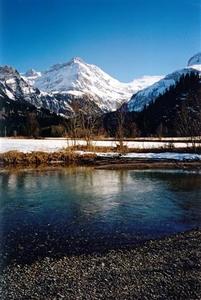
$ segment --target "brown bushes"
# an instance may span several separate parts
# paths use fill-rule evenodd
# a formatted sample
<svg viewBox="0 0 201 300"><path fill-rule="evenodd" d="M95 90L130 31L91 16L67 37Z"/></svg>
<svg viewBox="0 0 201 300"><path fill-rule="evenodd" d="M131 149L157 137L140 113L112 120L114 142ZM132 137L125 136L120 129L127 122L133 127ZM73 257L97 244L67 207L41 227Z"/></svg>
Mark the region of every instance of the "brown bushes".
<svg viewBox="0 0 201 300"><path fill-rule="evenodd" d="M4 165L32 165L53 164L57 163L60 164L74 164L79 163L79 164L89 161L87 162L92 162L92 160L97 156L94 154L90 154L80 155L80 154L73 151L67 151L63 150L65 151L51 152L53 153L41 152L36 152L26 153L15 151L11 151L1 154L0 155L0 163Z"/></svg>

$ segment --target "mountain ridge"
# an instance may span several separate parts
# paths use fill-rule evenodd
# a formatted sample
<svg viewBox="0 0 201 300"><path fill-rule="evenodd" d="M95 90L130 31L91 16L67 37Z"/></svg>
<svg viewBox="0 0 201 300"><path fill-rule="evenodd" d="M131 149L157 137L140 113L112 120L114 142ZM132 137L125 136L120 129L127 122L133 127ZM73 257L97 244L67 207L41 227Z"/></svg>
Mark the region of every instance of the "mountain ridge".
<svg viewBox="0 0 201 300"><path fill-rule="evenodd" d="M75 104L79 104L79 108L87 114L96 113L100 114L105 112L117 110L123 103L126 103L128 111L140 111L146 106L176 83L182 75L191 72L201 72L201 64L193 65L191 64L201 62L201 54L199 53L189 59L188 66L165 76L144 76L127 83L123 83L112 77L95 65L87 64L84 60L79 57L73 57L70 61L53 65L48 70L40 72L30 69L26 73L22 74L12 67L6 66L0 68L0 95L1 99L7 97L12 100L19 101L26 101L37 107L42 107L62 116L69 117L75 115Z"/></svg>
<svg viewBox="0 0 201 300"><path fill-rule="evenodd" d="M111 111L116 109L124 102L129 100L133 93L135 93L161 79L162 76L143 76L142 78L136 79L128 83L123 83L112 77L106 73L96 65L86 63L84 60L79 57L74 57L69 62L57 64L52 66L47 70L42 72L38 72L38 76L36 76L34 81L32 76L27 76L23 74L24 78L28 80L33 86L39 88L41 91L49 93L68 93L82 96L83 94L91 96L99 107L104 111Z"/></svg>

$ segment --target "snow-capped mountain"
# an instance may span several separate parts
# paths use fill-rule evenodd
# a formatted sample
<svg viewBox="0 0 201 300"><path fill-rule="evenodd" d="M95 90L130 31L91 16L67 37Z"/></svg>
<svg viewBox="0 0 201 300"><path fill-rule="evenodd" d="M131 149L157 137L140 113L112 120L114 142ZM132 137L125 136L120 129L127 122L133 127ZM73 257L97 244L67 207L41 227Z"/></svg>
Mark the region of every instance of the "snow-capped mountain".
<svg viewBox="0 0 201 300"><path fill-rule="evenodd" d="M128 111L134 111L139 112L143 110L145 106L149 105L149 103L154 102L156 98L160 95L164 94L170 87L175 85L178 82L182 75L190 74L192 72L200 73L201 75L201 54L199 53L191 58L188 62L188 67L186 67L180 70L178 70L170 74L169 74L162 79L150 86L144 89L133 95L129 102L128 100L127 107Z"/></svg>
<svg viewBox="0 0 201 300"><path fill-rule="evenodd" d="M82 102L79 97L75 95L58 93L48 93L40 91L39 89L30 84L35 78L40 76L40 72L35 72L32 70L27 73L29 78L28 80L25 76L21 76L18 71L13 68L9 66L5 66L0 68L0 100L6 100L8 99L13 101L26 102L30 103L36 107L40 109L41 107L47 109L51 112L67 117L72 116L74 113L73 107L75 103L78 107L84 111L86 110L92 113L101 113L101 111L90 96L84 95L82 97Z"/></svg>
<svg viewBox="0 0 201 300"><path fill-rule="evenodd" d="M41 92L37 89L32 86L24 80L18 72L13 68L9 66L3 66L5 67L0 67L0 98L4 98L6 97L12 100L17 101L26 101L38 107L42 106L41 97Z"/></svg>
<svg viewBox="0 0 201 300"><path fill-rule="evenodd" d="M58 114L63 114L69 115L69 112L73 110L71 108L66 101L59 101L53 96L43 92L29 84L29 82L25 80L18 72L18 71L11 67L6 66L4 67L0 67L0 99L9 99L15 101L32 103L31 104L38 108L42 107L47 109Z"/></svg>
<svg viewBox="0 0 201 300"><path fill-rule="evenodd" d="M166 91L179 80L181 76L191 72L201 72L201 55L199 52L188 61L188 67L174 72L165 77L161 76L146 76L136 79L129 83L123 83L113 78L96 66L88 64L80 58L74 58L66 63L53 65L48 71L40 72L31 69L24 74L19 74L14 68L6 66L0 68L0 99L7 98L16 101L26 101L38 107L42 107L63 116L72 116L75 111L75 103L79 108L88 113L90 108L90 113L100 113L112 111L119 107L123 102L127 102L128 111L140 111L151 102L155 100L158 96Z"/></svg>
<svg viewBox="0 0 201 300"><path fill-rule="evenodd" d="M35 87L44 92L55 94L66 94L82 98L84 95L90 97L102 111L110 111L114 110L124 102L129 100L132 95L142 89L153 84L162 78L162 76L145 76L139 79L137 79L129 83L123 83L113 78L96 66L88 64L80 58L76 57L66 63L53 65L49 70L42 72L37 72L33 70L30 72L24 74L24 78Z"/></svg>

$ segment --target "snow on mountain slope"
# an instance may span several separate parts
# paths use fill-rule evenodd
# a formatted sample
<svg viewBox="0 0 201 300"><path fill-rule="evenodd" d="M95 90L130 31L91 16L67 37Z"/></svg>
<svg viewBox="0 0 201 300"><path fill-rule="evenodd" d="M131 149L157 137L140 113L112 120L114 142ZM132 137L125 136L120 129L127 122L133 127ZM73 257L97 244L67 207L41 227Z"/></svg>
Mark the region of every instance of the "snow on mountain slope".
<svg viewBox="0 0 201 300"><path fill-rule="evenodd" d="M13 68L9 66L0 67L0 99L4 100L9 99L15 101L23 102L25 101L30 103L38 108L42 107L47 109L58 114L67 115L72 114L72 109L67 100L66 97L64 98L57 99L57 97L53 95L42 92L38 89L29 84L29 82L22 77L18 72L18 71Z"/></svg>
<svg viewBox="0 0 201 300"><path fill-rule="evenodd" d="M31 85L33 85L37 78L41 76L41 72L38 72L33 69L28 70L25 74L21 74L22 78L26 81Z"/></svg>
<svg viewBox="0 0 201 300"><path fill-rule="evenodd" d="M145 106L149 105L150 102L154 102L157 97L161 94L164 94L170 87L171 86L176 84L179 80L182 75L190 74L192 72L197 72L201 73L201 64L196 64L198 65L192 65L183 69L179 70L176 71L170 74L169 74L162 79L150 86L140 91L136 94L134 94L130 100L129 102L128 100L127 107L128 111L134 111L139 112L143 110Z"/></svg>
<svg viewBox="0 0 201 300"><path fill-rule="evenodd" d="M82 97L83 95L87 95L93 98L94 102L104 111L111 111L116 109L123 101L128 101L133 94L161 79L161 76L145 76L130 83L123 83L113 78L100 69L99 67L85 63L82 59L77 57L66 63L53 65L49 70L41 73L24 75L33 85L42 91L55 94L69 94Z"/></svg>
<svg viewBox="0 0 201 300"><path fill-rule="evenodd" d="M41 91L37 88L31 85L29 80L25 76L21 76L18 71L13 68L9 66L0 67L0 101L5 101L9 99L14 101L23 102L28 102L30 103L39 109L44 108L59 115L67 117L72 116L74 113L73 107L75 105L84 111L92 113L101 113L100 108L94 103L93 98L87 95L82 95L82 101L80 101L81 92L70 93L66 94L60 93L48 93ZM36 77L41 76L39 72L35 73L31 70L28 74L28 77Z"/></svg>
<svg viewBox="0 0 201 300"><path fill-rule="evenodd" d="M62 116L72 116L74 112L73 108L75 104L79 106L80 109L89 113L100 113L104 111L108 111L113 110L124 101L129 99L133 93L160 79L160 77L154 76L145 76L128 84L119 82L111 77L95 66L86 64L80 58L75 58L68 63L64 64L58 64L52 67L48 71L41 73L32 69L23 74L19 74L18 71L13 68L8 66L0 67L0 96L2 100L8 98L15 101L26 101L39 108L42 107Z"/></svg>
<svg viewBox="0 0 201 300"><path fill-rule="evenodd" d="M37 106L41 106L40 92L39 90L34 88L24 80L18 72L13 68L9 66L3 66L5 67L0 67L0 85L1 83L0 92L0 98L7 97L12 100L19 101L26 101Z"/></svg>
<svg viewBox="0 0 201 300"><path fill-rule="evenodd" d="M134 80L131 83L131 85L134 91L134 93L138 93L137 92L146 88L157 82L163 78L165 77L163 76L148 76L146 75L142 77Z"/></svg>
<svg viewBox="0 0 201 300"><path fill-rule="evenodd" d="M201 65L201 52L198 53L189 59L188 64L188 66L199 65Z"/></svg>

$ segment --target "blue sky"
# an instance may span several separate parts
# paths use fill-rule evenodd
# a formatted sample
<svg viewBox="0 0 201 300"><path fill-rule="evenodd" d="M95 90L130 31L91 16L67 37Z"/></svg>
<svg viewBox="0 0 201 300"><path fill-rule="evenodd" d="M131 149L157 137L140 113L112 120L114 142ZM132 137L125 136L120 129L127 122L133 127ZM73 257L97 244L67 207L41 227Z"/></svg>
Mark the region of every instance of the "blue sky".
<svg viewBox="0 0 201 300"><path fill-rule="evenodd" d="M74 56L82 57L86 62L96 64L111 75L122 81L128 81L143 75L155 75L166 74L185 65L189 57L201 50L201 22L200 18L201 0L70 0L0 0L1 4L0 55L0 64L10 64L22 72L32 67L37 70L44 70L53 64L70 60Z"/></svg>

